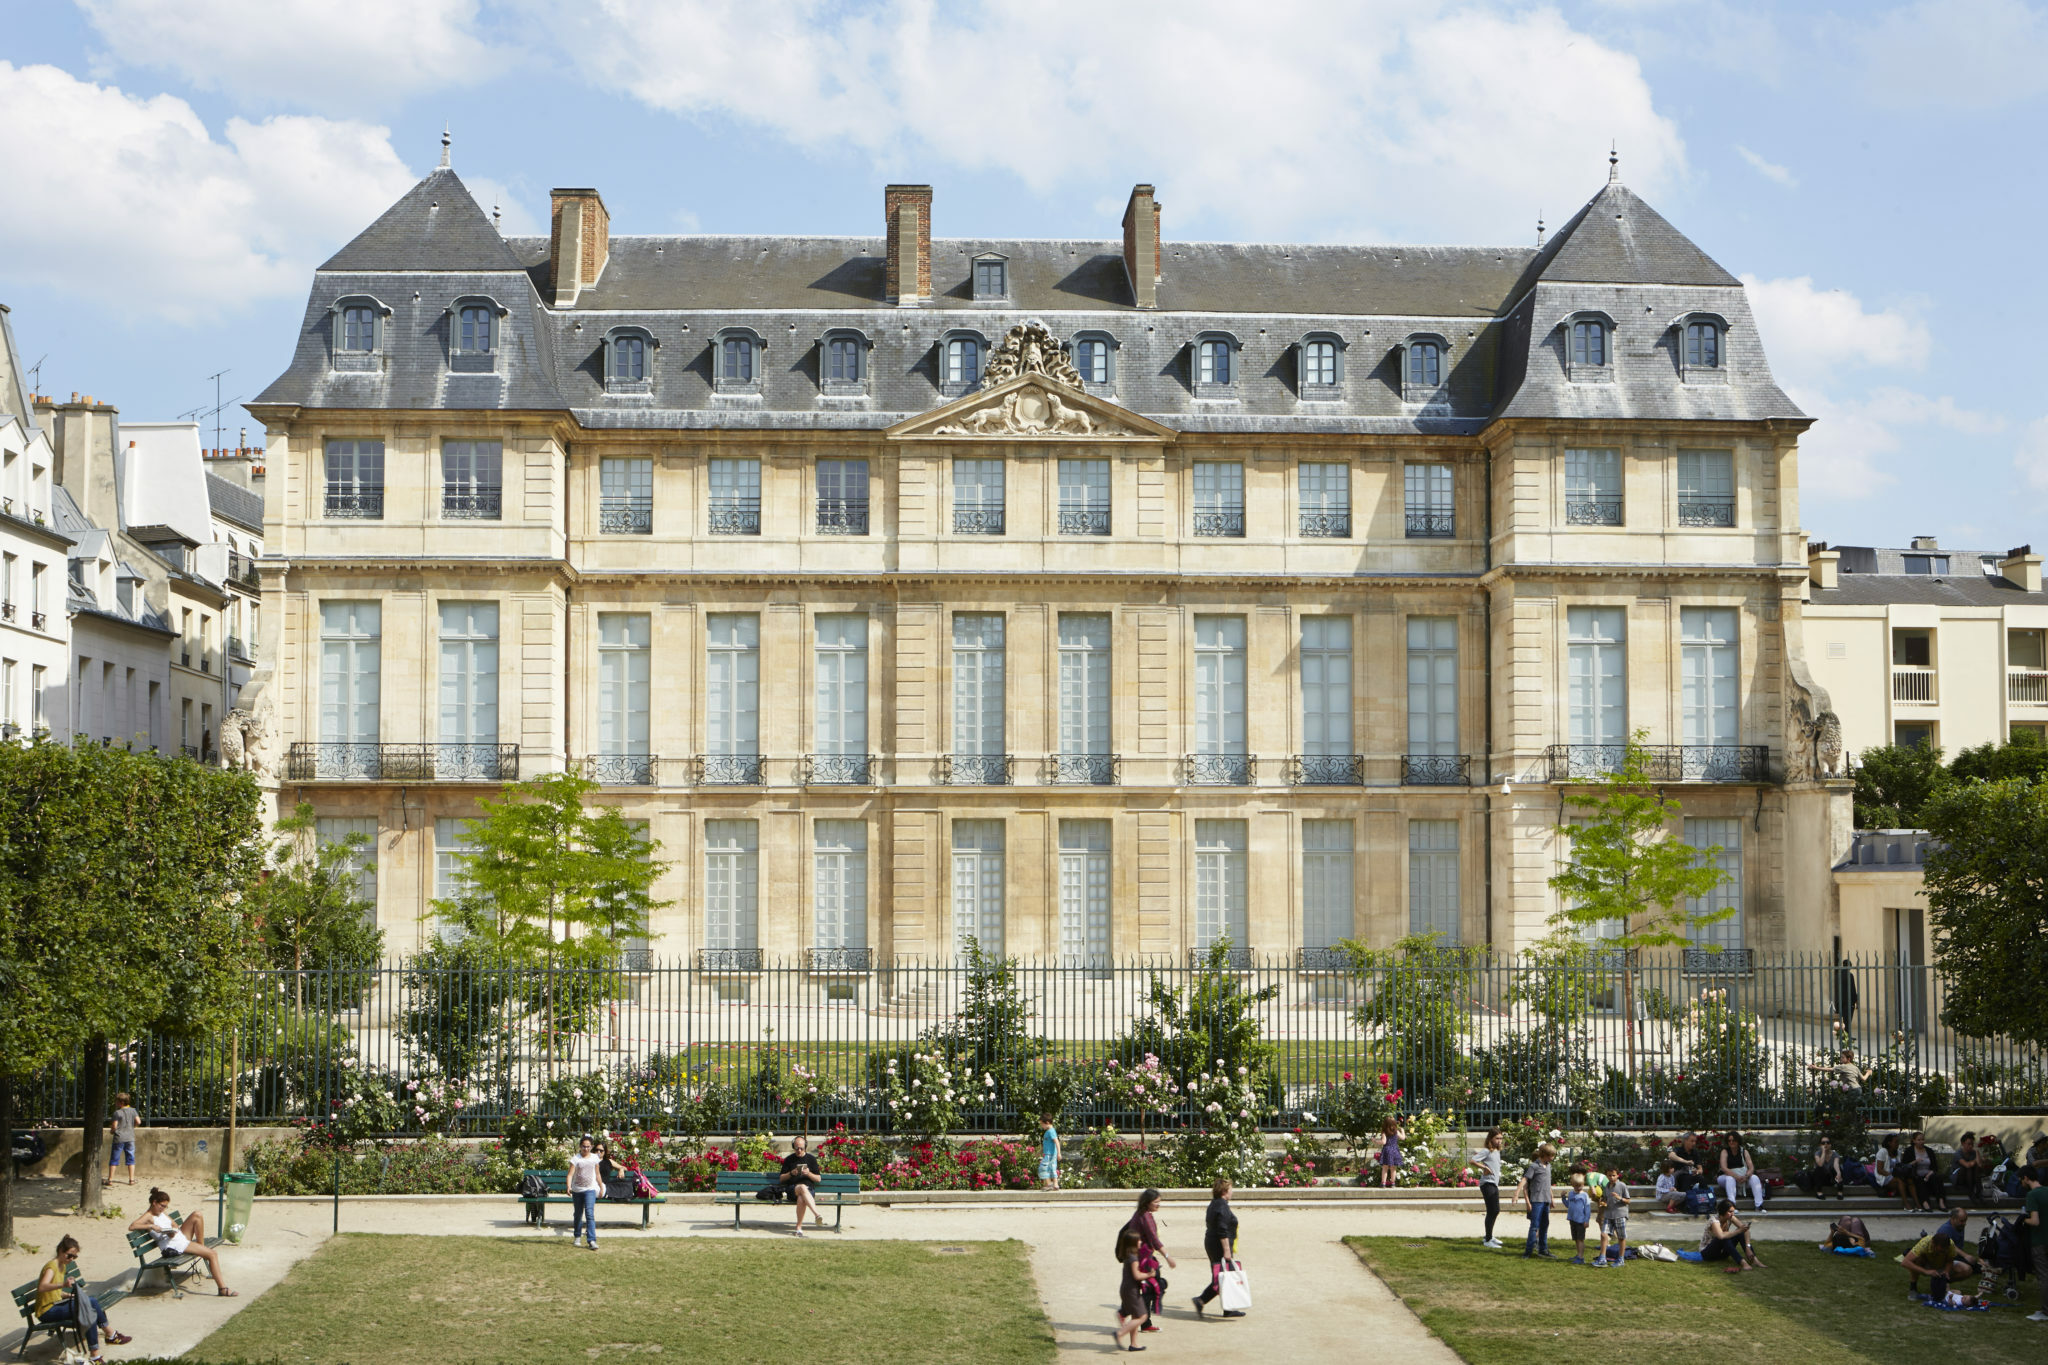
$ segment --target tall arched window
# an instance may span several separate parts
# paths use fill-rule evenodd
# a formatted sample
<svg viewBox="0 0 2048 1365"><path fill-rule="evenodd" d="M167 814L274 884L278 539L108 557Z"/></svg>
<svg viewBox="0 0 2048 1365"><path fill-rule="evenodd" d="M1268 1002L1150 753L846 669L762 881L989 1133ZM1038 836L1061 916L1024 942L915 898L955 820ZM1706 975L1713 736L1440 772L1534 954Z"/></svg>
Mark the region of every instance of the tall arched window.
<svg viewBox="0 0 2048 1365"><path fill-rule="evenodd" d="M944 382L949 385L970 386L979 381L981 372L981 342L975 338L953 338L946 342L944 356Z"/></svg>
<svg viewBox="0 0 2048 1365"><path fill-rule="evenodd" d="M1410 387L1423 388L1435 388L1441 386L1442 347L1437 341L1419 340L1410 343L1407 349L1407 383Z"/></svg>

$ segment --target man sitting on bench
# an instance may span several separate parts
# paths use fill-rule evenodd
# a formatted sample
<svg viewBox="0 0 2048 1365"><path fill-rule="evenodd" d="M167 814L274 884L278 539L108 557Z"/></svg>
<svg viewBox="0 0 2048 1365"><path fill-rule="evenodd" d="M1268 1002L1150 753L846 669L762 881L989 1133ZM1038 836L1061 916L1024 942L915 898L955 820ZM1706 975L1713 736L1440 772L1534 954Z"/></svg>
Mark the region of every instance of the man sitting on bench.
<svg viewBox="0 0 2048 1365"><path fill-rule="evenodd" d="M174 1223L169 1214L170 1196L158 1187L150 1190L148 1211L129 1225L130 1230L148 1232L156 1241L160 1254L167 1259L184 1255L194 1256L206 1264L208 1275L215 1281L219 1297L235 1297L237 1292L223 1284L218 1249L205 1245L203 1215L196 1213L188 1216L182 1224Z"/></svg>
<svg viewBox="0 0 2048 1365"><path fill-rule="evenodd" d="M103 1331L109 1344L125 1345L133 1338L110 1329L105 1312L81 1284L74 1293L67 1282L78 1256L81 1245L75 1237L67 1235L57 1243L54 1259L46 1264L38 1281L35 1308L37 1319L42 1323L80 1322L93 1361L100 1362L100 1336Z"/></svg>
<svg viewBox="0 0 2048 1365"><path fill-rule="evenodd" d="M813 1187L823 1179L817 1156L807 1152L807 1139L801 1134L792 1139L792 1152L783 1159L779 1182L785 1197L793 1199L797 1206L795 1234L803 1237L806 1211L815 1218L817 1226L823 1227L823 1219L814 1197Z"/></svg>

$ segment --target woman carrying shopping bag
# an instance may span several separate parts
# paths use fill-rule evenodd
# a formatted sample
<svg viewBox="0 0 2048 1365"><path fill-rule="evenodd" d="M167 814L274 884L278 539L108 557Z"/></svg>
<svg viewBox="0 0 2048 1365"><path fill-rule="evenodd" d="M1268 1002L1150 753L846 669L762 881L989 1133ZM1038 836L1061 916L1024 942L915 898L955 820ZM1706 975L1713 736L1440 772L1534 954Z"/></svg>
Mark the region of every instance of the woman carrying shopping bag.
<svg viewBox="0 0 2048 1365"><path fill-rule="evenodd" d="M1224 1284L1227 1274L1241 1285L1243 1277L1237 1261L1238 1220L1230 1205L1232 1185L1228 1179L1219 1178L1212 1185L1212 1200L1208 1206L1205 1222L1204 1249L1212 1268L1212 1282L1192 1301L1198 1316L1204 1316L1206 1305L1224 1293ZM1223 1317L1244 1317L1243 1307L1234 1307L1235 1295L1225 1298Z"/></svg>

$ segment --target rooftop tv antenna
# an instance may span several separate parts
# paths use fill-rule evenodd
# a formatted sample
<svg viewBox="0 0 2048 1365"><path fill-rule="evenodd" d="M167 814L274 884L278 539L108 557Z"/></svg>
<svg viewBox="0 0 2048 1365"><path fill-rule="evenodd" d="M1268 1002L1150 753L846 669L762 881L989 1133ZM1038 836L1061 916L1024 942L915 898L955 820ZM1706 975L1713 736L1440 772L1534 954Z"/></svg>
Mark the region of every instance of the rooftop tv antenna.
<svg viewBox="0 0 2048 1365"><path fill-rule="evenodd" d="M240 394L225 400L221 398L221 380L230 368L206 377L216 385L216 403L210 408L203 406L179 414L179 421L203 417L211 418L215 427L215 450L223 449L224 425L220 419L226 408L239 400Z"/></svg>

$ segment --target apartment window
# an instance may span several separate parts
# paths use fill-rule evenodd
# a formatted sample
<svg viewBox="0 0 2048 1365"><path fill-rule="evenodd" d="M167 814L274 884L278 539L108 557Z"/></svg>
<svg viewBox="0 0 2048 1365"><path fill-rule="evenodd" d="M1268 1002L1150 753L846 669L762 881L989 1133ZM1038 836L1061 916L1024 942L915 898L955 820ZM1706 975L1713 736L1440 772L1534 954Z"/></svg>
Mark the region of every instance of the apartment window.
<svg viewBox="0 0 2048 1365"><path fill-rule="evenodd" d="M1935 575L1947 575L1950 571L1950 556L1943 554L1902 554L1902 569L1905 574L1922 576Z"/></svg>
<svg viewBox="0 0 2048 1365"><path fill-rule="evenodd" d="M646 783L651 776L645 761L650 751L651 683L651 617L642 613L601 613L597 616L599 669L598 728L600 779L624 783Z"/></svg>
<svg viewBox="0 0 2048 1365"><path fill-rule="evenodd" d="M31 665L30 717L32 727L38 731L47 729L46 688L47 670L43 665Z"/></svg>
<svg viewBox="0 0 2048 1365"><path fill-rule="evenodd" d="M4 608L5 619L13 620L15 616L15 604L17 595L19 559L17 555L9 553L0 557L0 608Z"/></svg>
<svg viewBox="0 0 2048 1365"><path fill-rule="evenodd" d="M0 660L0 722L4 722L6 737L11 738L19 729L16 706L16 663L13 659Z"/></svg>
<svg viewBox="0 0 2048 1365"><path fill-rule="evenodd" d="M491 306L479 304L464 304L457 311L457 351L463 353L484 354L494 350L495 313Z"/></svg>
<svg viewBox="0 0 2048 1365"><path fill-rule="evenodd" d="M1247 824L1244 820L1195 820L1195 889L1194 948L1205 951L1220 938L1227 938L1234 949L1249 949L1248 910Z"/></svg>
<svg viewBox="0 0 2048 1365"><path fill-rule="evenodd" d="M29 609L31 613L31 625L37 629L44 629L46 608L45 601L45 564L31 561Z"/></svg>
<svg viewBox="0 0 2048 1365"><path fill-rule="evenodd" d="M1084 459L1060 459L1058 471L1059 519L1058 527L1060 535L1084 535L1107 536L1111 530L1110 487L1110 465L1108 460Z"/></svg>
<svg viewBox="0 0 2048 1365"><path fill-rule="evenodd" d="M1108 820L1060 820L1059 825L1060 950L1062 966L1104 968L1110 965L1111 935L1111 826Z"/></svg>
<svg viewBox="0 0 2048 1365"><path fill-rule="evenodd" d="M1624 610L1620 608L1574 607L1567 611L1568 647L1568 698L1569 744L1612 751L1589 756L1596 764L1594 771L1606 771L1621 763L1620 747L1628 742L1626 694L1626 642Z"/></svg>
<svg viewBox="0 0 2048 1365"><path fill-rule="evenodd" d="M442 453L443 495L442 512L445 519L499 519L501 515L503 486L502 443L493 441L446 441Z"/></svg>
<svg viewBox="0 0 2048 1365"><path fill-rule="evenodd" d="M1693 321L1685 325L1684 332L1684 361L1686 369L1719 369L1721 362L1721 330L1717 323L1709 321Z"/></svg>
<svg viewBox="0 0 2048 1365"><path fill-rule="evenodd" d="M1441 386L1443 348L1439 342L1426 340L1411 341L1406 348L1406 383L1409 388L1433 390Z"/></svg>
<svg viewBox="0 0 2048 1365"><path fill-rule="evenodd" d="M1619 449L1567 449L1565 457L1566 489L1565 522L1575 525L1619 526L1623 523L1623 499Z"/></svg>
<svg viewBox="0 0 2048 1365"><path fill-rule="evenodd" d="M374 744L378 740L381 606L374 602L329 601L321 604L321 676L319 738L324 745ZM181 741L190 745L189 701Z"/></svg>
<svg viewBox="0 0 2048 1365"><path fill-rule="evenodd" d="M1195 649L1194 666L1195 746L1192 780L1205 783L1242 784L1251 779L1246 746L1247 667L1245 618L1240 616L1198 616L1194 618Z"/></svg>
<svg viewBox="0 0 2048 1365"><path fill-rule="evenodd" d="M943 352L943 382L948 388L963 391L980 381L982 360L982 344L977 337L956 337L945 341Z"/></svg>
<svg viewBox="0 0 2048 1365"><path fill-rule="evenodd" d="M751 820L707 820L704 825L706 856L705 899L705 947L714 950L752 950L758 946L758 822Z"/></svg>
<svg viewBox="0 0 2048 1365"><path fill-rule="evenodd" d="M608 388L615 392L646 392L650 389L648 364L649 338L639 332L620 332L609 335L606 344L606 376Z"/></svg>
<svg viewBox="0 0 2048 1365"><path fill-rule="evenodd" d="M1454 945L1460 942L1459 857L1458 824L1455 820L1410 820L1409 825L1409 934L1435 933L1440 944Z"/></svg>
<svg viewBox="0 0 2048 1365"><path fill-rule="evenodd" d="M1687 817L1684 821L1684 837L1686 844L1697 850L1718 850L1702 863L1723 873L1723 879L1708 895L1689 899L1688 912L1694 915L1728 912L1726 918L1688 928L1692 947L1740 950L1744 945L1741 828L1740 819Z"/></svg>
<svg viewBox="0 0 2048 1365"><path fill-rule="evenodd" d="M1709 527L1731 527L1735 525L1735 494L1732 451L1679 451L1677 456L1678 516L1680 526Z"/></svg>
<svg viewBox="0 0 2048 1365"><path fill-rule="evenodd" d="M337 349L346 353L370 353L378 350L378 309L372 304L347 304L340 309L339 324L340 343Z"/></svg>
<svg viewBox="0 0 2048 1365"><path fill-rule="evenodd" d="M1003 259L986 258L973 261L973 297L977 300L999 300L1007 297L1006 263Z"/></svg>
<svg viewBox="0 0 2048 1365"><path fill-rule="evenodd" d="M1574 369L1582 367L1605 367L1608 363L1608 337L1606 323L1596 319L1576 320L1571 325L1571 362Z"/></svg>
<svg viewBox="0 0 2048 1365"><path fill-rule="evenodd" d="M194 702L186 697L180 701L180 749L188 756L197 756L197 747L194 740ZM78 699L79 717L79 730L89 735L91 729L89 712L84 687L88 661L81 658L79 670L80 695Z"/></svg>
<svg viewBox="0 0 2048 1365"><path fill-rule="evenodd" d="M1005 528L1005 471L1003 459L956 459L952 462L953 482L953 532L960 535L1003 535Z"/></svg>
<svg viewBox="0 0 2048 1365"><path fill-rule="evenodd" d="M823 379L828 390L851 390L860 388L865 382L864 358L866 347L863 337L851 334L830 334L825 340Z"/></svg>
<svg viewBox="0 0 2048 1365"><path fill-rule="evenodd" d="M342 871L350 882L350 895L367 907L366 918L373 924L376 918L377 888L377 820L373 817L319 817L316 821L315 838L320 847L344 846L352 838L360 839L357 846L347 851Z"/></svg>
<svg viewBox="0 0 2048 1365"><path fill-rule="evenodd" d="M1104 336L1092 336L1084 335L1075 341L1073 351L1076 369L1086 384L1107 386L1113 379L1112 357L1114 346L1110 339Z"/></svg>
<svg viewBox="0 0 2048 1365"><path fill-rule="evenodd" d="M475 850L469 820L457 817L440 817L434 821L434 848L435 866L434 899L451 909L469 893L468 863ZM437 930L444 939L455 940L461 938L461 930L453 915L437 906Z"/></svg>
<svg viewBox="0 0 2048 1365"><path fill-rule="evenodd" d="M601 534L652 534L652 502L653 462L651 458L607 458L600 460L600 487L599 530Z"/></svg>
<svg viewBox="0 0 2048 1365"><path fill-rule="evenodd" d="M980 784L1001 784L1007 781L1006 764L1004 617L1000 614L960 613L953 616L952 666L953 672L952 757L954 780Z"/></svg>
<svg viewBox="0 0 2048 1365"><path fill-rule="evenodd" d="M1058 622L1059 754L1055 774L1061 781L1106 784L1113 779L1111 720L1111 622L1108 614L1062 613Z"/></svg>
<svg viewBox="0 0 2048 1365"><path fill-rule="evenodd" d="M1312 339L1301 344L1299 352L1300 374L1299 379L1304 395L1316 390L1334 390L1338 383L1338 346L1334 340Z"/></svg>
<svg viewBox="0 0 2048 1365"><path fill-rule="evenodd" d="M1302 946L1327 949L1352 936L1354 882L1353 827L1349 820L1303 820L1302 825Z"/></svg>
<svg viewBox="0 0 2048 1365"><path fill-rule="evenodd" d="M868 743L867 714L867 616L854 614L819 614L815 619L814 755L843 760L821 779L860 783L867 782Z"/></svg>
<svg viewBox="0 0 2048 1365"><path fill-rule="evenodd" d="M380 519L383 514L385 479L384 443L380 440L329 440L325 447L325 517L342 519Z"/></svg>
<svg viewBox="0 0 2048 1365"><path fill-rule="evenodd" d="M486 747L494 750L498 737L499 608L495 603L445 602L440 605L440 649L439 740L444 749L437 762L436 775L447 776L450 763L480 776L495 773L497 756L473 751Z"/></svg>
<svg viewBox="0 0 2048 1365"><path fill-rule="evenodd" d="M709 509L708 532L714 535L759 535L761 531L761 479L760 460L752 458L715 458L709 461Z"/></svg>
<svg viewBox="0 0 2048 1365"><path fill-rule="evenodd" d="M1447 538L1455 535L1453 468L1448 463L1409 463L1404 466L1405 533L1408 538Z"/></svg>
<svg viewBox="0 0 2048 1365"><path fill-rule="evenodd" d="M758 778L759 708L759 616L754 614L714 613L707 617L706 741L708 751L707 780L757 782ZM720 759L745 761L719 763Z"/></svg>
<svg viewBox="0 0 2048 1365"><path fill-rule="evenodd" d="M1738 735L1738 617L1735 609L1686 607L1681 609L1681 670L1683 743L1689 746L1735 746Z"/></svg>
<svg viewBox="0 0 2048 1365"><path fill-rule="evenodd" d="M814 824L813 930L815 948L830 950L863 949L867 946L867 834L865 822L850 820L817 820Z"/></svg>
<svg viewBox="0 0 2048 1365"><path fill-rule="evenodd" d="M983 951L1001 957L1005 946L1004 886L1005 830L1001 820L954 820L952 826L952 908L955 952L964 958L970 938L976 940Z"/></svg>
<svg viewBox="0 0 2048 1365"><path fill-rule="evenodd" d="M1349 783L1358 780L1354 764L1352 698L1352 620L1349 616L1302 617L1300 653L1300 682L1303 716L1302 781L1310 783Z"/></svg>
<svg viewBox="0 0 2048 1365"><path fill-rule="evenodd" d="M1196 347L1196 386L1198 393L1205 389L1226 389L1233 383L1233 344L1226 338L1206 338L1198 341Z"/></svg>
<svg viewBox="0 0 2048 1365"><path fill-rule="evenodd" d="M1932 745L1935 740L1935 726L1930 722L1897 722L1894 728L1894 745L1901 748L1918 748Z"/></svg>
<svg viewBox="0 0 2048 1365"><path fill-rule="evenodd" d="M727 385L750 386L755 381L756 358L756 344L750 337L728 336L721 343L719 378Z"/></svg>
<svg viewBox="0 0 2048 1365"><path fill-rule="evenodd" d="M1193 534L1198 537L1241 537L1245 534L1243 466L1240 462L1198 461L1193 464L1194 509L1193 514Z"/></svg>
<svg viewBox="0 0 2048 1365"><path fill-rule="evenodd" d="M1407 752L1412 758L1424 756L1447 758L1459 755L1457 630L1455 617L1409 617L1406 624L1407 706Z"/></svg>
<svg viewBox="0 0 2048 1365"><path fill-rule="evenodd" d="M1351 534L1351 497L1348 464L1329 462L1303 462L1298 468L1300 534L1307 538L1348 538Z"/></svg>
<svg viewBox="0 0 2048 1365"><path fill-rule="evenodd" d="M817 463L817 529L820 534L865 535L869 533L869 468L866 459L819 459Z"/></svg>
<svg viewBox="0 0 2048 1365"><path fill-rule="evenodd" d="M148 713L147 717L149 742L153 750L160 744L162 735L161 694L161 684L156 681L149 681L147 692Z"/></svg>

